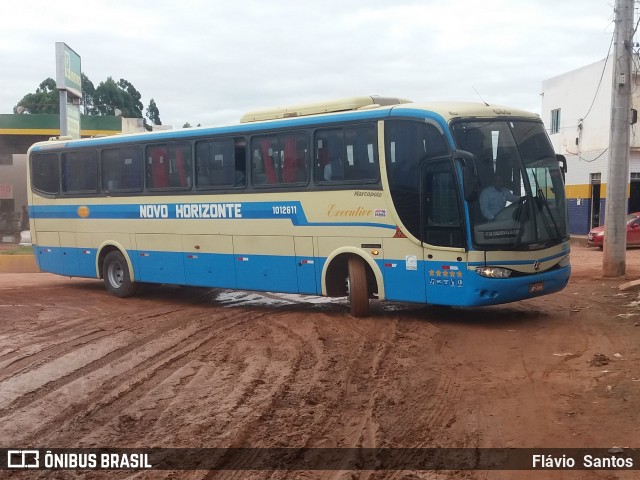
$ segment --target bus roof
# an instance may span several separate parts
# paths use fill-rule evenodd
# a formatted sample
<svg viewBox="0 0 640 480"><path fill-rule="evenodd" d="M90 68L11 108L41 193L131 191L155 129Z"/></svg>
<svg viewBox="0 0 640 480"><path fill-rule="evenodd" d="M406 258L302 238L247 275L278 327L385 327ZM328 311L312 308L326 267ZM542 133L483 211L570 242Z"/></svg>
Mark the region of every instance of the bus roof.
<svg viewBox="0 0 640 480"><path fill-rule="evenodd" d="M471 102L426 102L407 104L394 108L394 114L398 114L406 109L434 112L442 117L447 123L452 120L460 118L488 118L506 116L511 116L539 120L540 118L538 114L523 110L499 105L489 105L481 103Z"/></svg>
<svg viewBox="0 0 640 480"><path fill-rule="evenodd" d="M52 138L48 141L35 143L31 149L43 151L50 148L100 146L127 143L134 141L167 141L173 139L189 138L201 135L239 135L270 128L293 128L309 125L353 120L378 119L393 117L404 117L435 118L444 125L455 119L492 118L510 116L539 120L539 115L523 110L471 102L443 102L411 103L407 100L397 98L368 96L370 97L356 97L328 102L302 105L250 112L244 115L241 123L228 125L125 134L96 138L71 140L67 137Z"/></svg>
<svg viewBox="0 0 640 480"><path fill-rule="evenodd" d="M413 103L409 100L391 97L369 96L363 96L361 97L352 97L328 101L309 103L251 111L246 113L241 117L240 122L244 123L295 117L359 110L386 106Z"/></svg>

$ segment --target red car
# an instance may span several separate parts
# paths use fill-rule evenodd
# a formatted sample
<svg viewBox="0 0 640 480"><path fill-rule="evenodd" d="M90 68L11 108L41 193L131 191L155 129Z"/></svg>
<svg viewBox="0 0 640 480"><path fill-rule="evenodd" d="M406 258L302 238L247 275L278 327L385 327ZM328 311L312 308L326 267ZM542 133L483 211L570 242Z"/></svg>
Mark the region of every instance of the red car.
<svg viewBox="0 0 640 480"><path fill-rule="evenodd" d="M627 215L627 246L640 245L640 212L632 213ZM604 234L605 236L604 226L599 226L590 230L587 240L587 245L591 247L596 247L603 248Z"/></svg>

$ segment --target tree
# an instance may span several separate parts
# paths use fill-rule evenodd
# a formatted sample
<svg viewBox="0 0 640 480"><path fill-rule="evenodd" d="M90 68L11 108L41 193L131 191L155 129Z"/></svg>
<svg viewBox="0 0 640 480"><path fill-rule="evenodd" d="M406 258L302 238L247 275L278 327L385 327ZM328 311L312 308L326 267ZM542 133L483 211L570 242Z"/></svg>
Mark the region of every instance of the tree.
<svg viewBox="0 0 640 480"><path fill-rule="evenodd" d="M88 77L83 72L81 76L82 88L82 97L85 115L115 115L117 108L122 116L132 118L143 118L143 106L140 93L132 83L122 78L117 83L110 76L96 88ZM55 81L51 78L47 78L40 85L35 92L25 95L13 109L14 113L28 113L33 114L48 113L59 114L59 95ZM147 114L151 111L155 113L156 124L160 124L159 109L152 98Z"/></svg>
<svg viewBox="0 0 640 480"><path fill-rule="evenodd" d="M59 95L57 90L55 81L51 78L46 78L39 86L34 93L26 94L13 109L13 113L44 114L59 114Z"/></svg>
<svg viewBox="0 0 640 480"><path fill-rule="evenodd" d="M153 125L162 125L160 117L159 110L154 99L152 97L146 111L146 116Z"/></svg>
<svg viewBox="0 0 640 480"><path fill-rule="evenodd" d="M186 122L183 126L183 128L190 128L192 127L190 123L188 122Z"/></svg>
<svg viewBox="0 0 640 480"><path fill-rule="evenodd" d="M141 101L141 95L133 85L128 81L124 79L120 79L118 83L118 87L128 95L124 95L126 103L126 107L132 112L136 114L130 117L137 118L143 118L142 114L144 107Z"/></svg>
<svg viewBox="0 0 640 480"><path fill-rule="evenodd" d="M82 102L84 106L84 111L85 115L97 115L97 111L94 106L95 89L94 85L88 77L83 73L81 74L82 96Z"/></svg>
<svg viewBox="0 0 640 480"><path fill-rule="evenodd" d="M93 101L96 109L99 115L114 115L117 108L120 111L122 116L130 118L143 118L142 113L143 106L140 101L141 95L130 82L122 79L117 83L109 76L106 81L100 83L95 90Z"/></svg>

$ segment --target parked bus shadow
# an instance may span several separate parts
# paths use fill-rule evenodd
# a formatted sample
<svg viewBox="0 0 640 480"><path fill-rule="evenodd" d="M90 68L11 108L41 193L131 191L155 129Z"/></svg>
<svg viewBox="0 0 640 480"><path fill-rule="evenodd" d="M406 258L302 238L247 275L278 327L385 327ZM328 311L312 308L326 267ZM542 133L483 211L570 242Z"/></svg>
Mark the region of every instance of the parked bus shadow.
<svg viewBox="0 0 640 480"><path fill-rule="evenodd" d="M435 324L455 324L469 326L479 326L502 329L518 325L531 324L551 318L548 313L533 306L511 305L473 307L422 306L414 310L413 317Z"/></svg>

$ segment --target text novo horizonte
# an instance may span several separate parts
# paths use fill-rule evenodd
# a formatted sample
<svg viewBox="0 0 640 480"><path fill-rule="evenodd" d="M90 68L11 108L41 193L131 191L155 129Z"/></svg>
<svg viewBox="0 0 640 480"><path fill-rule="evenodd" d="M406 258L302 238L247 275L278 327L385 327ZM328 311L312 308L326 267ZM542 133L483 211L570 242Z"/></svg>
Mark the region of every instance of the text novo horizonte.
<svg viewBox="0 0 640 480"><path fill-rule="evenodd" d="M199 203L195 204L177 204L173 206L162 204L139 205L139 214L140 218L148 218L152 219L161 218L192 219L208 219L231 218L242 218L242 209L240 203Z"/></svg>

